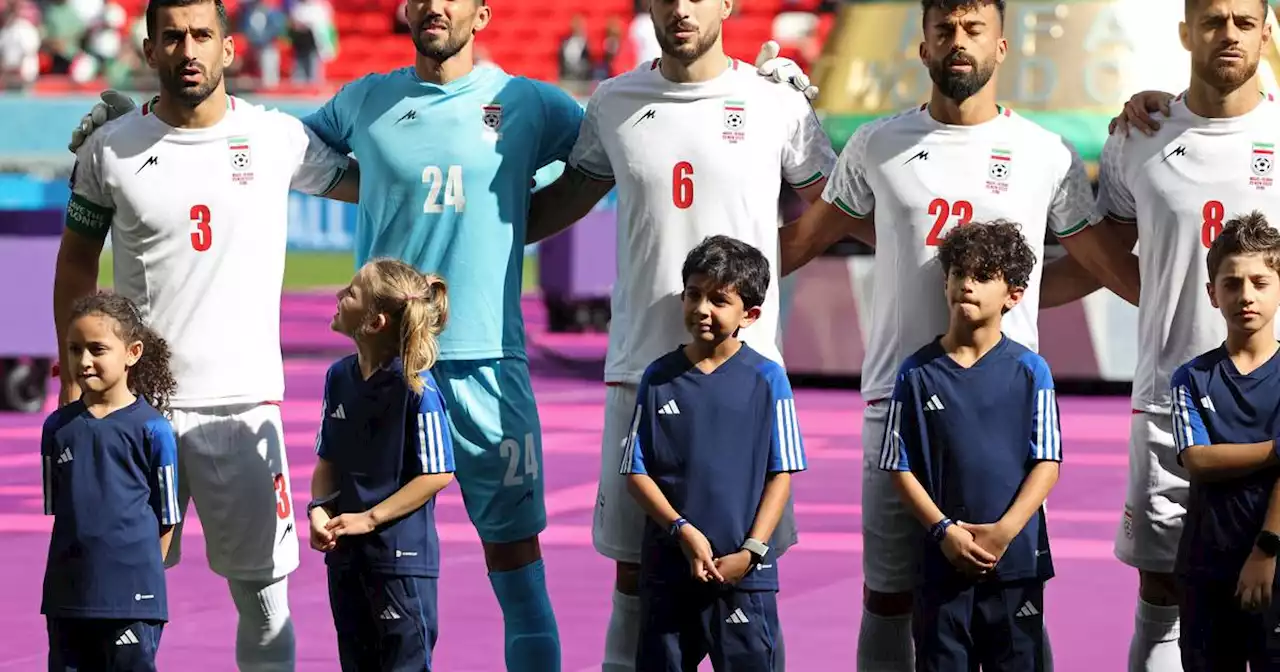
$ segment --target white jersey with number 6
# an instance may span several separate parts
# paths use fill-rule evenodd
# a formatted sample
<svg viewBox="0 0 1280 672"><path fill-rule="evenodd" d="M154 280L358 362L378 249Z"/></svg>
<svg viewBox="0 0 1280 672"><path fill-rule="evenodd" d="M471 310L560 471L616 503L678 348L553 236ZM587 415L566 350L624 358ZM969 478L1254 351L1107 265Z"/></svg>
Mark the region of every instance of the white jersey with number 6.
<svg viewBox="0 0 1280 672"><path fill-rule="evenodd" d="M116 291L136 302L143 317L170 345L177 390L172 401L174 408L191 408L282 400L284 388L280 343L280 305L287 240L289 189L320 195L332 188L344 174L349 159L328 148L295 118L229 98L227 116L214 126L201 129L173 129L151 113L153 102L102 127L79 149L67 215L67 228L91 237L111 237Z"/></svg>
<svg viewBox="0 0 1280 672"><path fill-rule="evenodd" d="M1252 111L1240 117L1213 119L1200 117L1188 110L1181 95L1170 105L1170 115L1155 135L1109 136L1100 161L1099 190L1095 217L1138 224L1141 300L1139 308L1138 361L1133 381L1132 401L1134 410L1169 414L1172 373L1188 360L1223 343L1226 323L1206 297L1208 248L1227 220L1260 209L1274 224L1280 221L1280 186L1275 185L1275 146L1280 137L1280 107L1269 95Z"/></svg>
<svg viewBox="0 0 1280 672"><path fill-rule="evenodd" d="M949 316L943 290L944 278L935 256L941 240L956 226L1002 219L1018 223L1038 261L1022 300L1004 319L1004 333L1035 352L1038 347L1039 290L1046 229L1063 238L1087 227L1093 196L1077 152L1059 136L1002 107L994 119L975 126L951 126L936 121L924 105L862 126L850 138L822 198L854 217L863 218L874 212L876 243L868 341L862 372L862 394L868 401L890 397L899 367L906 357L946 330Z"/></svg>
<svg viewBox="0 0 1280 672"><path fill-rule="evenodd" d="M648 365L687 339L681 307L682 267L688 252L709 235L728 235L760 249L770 262L770 284L760 320L742 332L742 338L763 355L782 363L778 334L778 257L779 197L783 179L796 188L811 185L828 176L836 157L806 98L757 75L755 68L735 60L720 77L701 83L672 83L662 76L656 60L601 84L589 101L581 131L570 157L570 165L592 177L616 181L618 196L617 260L619 276L612 293L610 334L605 381L637 384Z"/></svg>

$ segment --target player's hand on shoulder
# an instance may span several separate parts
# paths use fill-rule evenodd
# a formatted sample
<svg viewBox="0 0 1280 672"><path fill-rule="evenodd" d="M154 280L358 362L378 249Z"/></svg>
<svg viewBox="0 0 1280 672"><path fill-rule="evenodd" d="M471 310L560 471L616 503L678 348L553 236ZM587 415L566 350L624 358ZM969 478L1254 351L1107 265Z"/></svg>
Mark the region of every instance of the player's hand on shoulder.
<svg viewBox="0 0 1280 672"><path fill-rule="evenodd" d="M1236 595L1243 610L1260 613L1267 611L1271 608L1276 567L1276 558L1267 556L1255 548L1246 561L1239 576Z"/></svg>
<svg viewBox="0 0 1280 672"><path fill-rule="evenodd" d="M367 513L352 513L342 514L332 519L325 525L325 529L336 537L368 534L376 528L372 516Z"/></svg>
<svg viewBox="0 0 1280 672"><path fill-rule="evenodd" d="M777 42L770 40L763 44L755 62L759 75L770 79L775 82L788 84L805 95L807 99L812 100L816 99L819 93L819 88L811 84L810 78L793 59L778 56L781 50Z"/></svg>
<svg viewBox="0 0 1280 672"><path fill-rule="evenodd" d="M952 565L965 574L976 576L991 570L995 567L997 559L977 543L973 534L967 529L963 523L956 523L948 527L944 538L941 544L944 555Z"/></svg>
<svg viewBox="0 0 1280 672"><path fill-rule="evenodd" d="M327 526L331 519L326 510L322 507L317 506L312 509L309 515L310 523L310 544L312 549L322 552L328 552L336 548L336 536L328 530Z"/></svg>
<svg viewBox="0 0 1280 672"><path fill-rule="evenodd" d="M1170 104L1175 97L1171 94L1159 91L1144 91L1136 94L1127 101L1121 114L1111 120L1109 127L1109 134L1120 133L1128 137L1131 128L1150 136L1160 129L1161 123L1152 117L1152 113L1159 112L1166 118L1170 115Z"/></svg>
<svg viewBox="0 0 1280 672"><path fill-rule="evenodd" d="M690 562L692 575L701 581L708 582L714 579L724 583L724 578L718 570L709 541L700 531L691 524L681 526L679 533L679 541L686 557Z"/></svg>
<svg viewBox="0 0 1280 672"><path fill-rule="evenodd" d="M738 552L715 559L715 566L725 583L736 584L752 569L752 554L744 549Z"/></svg>
<svg viewBox="0 0 1280 672"><path fill-rule="evenodd" d="M68 147L71 152L75 153L92 134L103 125L132 111L137 107L133 100L127 96L117 91L108 89L100 94L100 102L96 103L88 114L84 115L79 124L73 131Z"/></svg>

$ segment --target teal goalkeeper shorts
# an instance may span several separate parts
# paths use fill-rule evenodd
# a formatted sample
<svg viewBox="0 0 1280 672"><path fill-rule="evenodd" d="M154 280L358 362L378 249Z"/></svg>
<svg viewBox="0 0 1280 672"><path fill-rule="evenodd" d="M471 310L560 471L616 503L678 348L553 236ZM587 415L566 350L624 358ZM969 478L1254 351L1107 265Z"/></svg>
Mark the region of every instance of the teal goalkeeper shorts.
<svg viewBox="0 0 1280 672"><path fill-rule="evenodd" d="M513 542L539 535L546 527L540 424L526 361L509 358L496 359L439 361L431 371L444 396L453 442L457 478L468 514L483 541L491 543Z"/></svg>

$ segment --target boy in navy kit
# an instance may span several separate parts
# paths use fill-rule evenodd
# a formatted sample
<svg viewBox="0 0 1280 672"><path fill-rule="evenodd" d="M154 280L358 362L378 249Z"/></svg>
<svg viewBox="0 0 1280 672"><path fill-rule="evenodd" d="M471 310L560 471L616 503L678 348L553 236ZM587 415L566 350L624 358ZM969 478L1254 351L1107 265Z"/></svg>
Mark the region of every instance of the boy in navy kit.
<svg viewBox="0 0 1280 672"><path fill-rule="evenodd" d="M1280 541L1280 498L1277 494L1277 477L1280 473L1276 439L1280 432L1280 370L1273 324L1280 298L1280 235L1261 214L1256 212L1227 222L1207 253L1209 301L1222 312L1227 324L1226 343L1191 360L1176 371L1172 379L1172 425L1179 461L1190 473L1190 498L1176 566L1185 588L1179 610L1181 622L1180 647L1184 670L1224 672L1280 669L1280 612L1271 600Z"/></svg>
<svg viewBox="0 0 1280 672"><path fill-rule="evenodd" d="M431 671L431 655L437 636L437 579L439 572L439 547L434 516L434 496L453 479L454 458L441 391L429 372L438 352L437 338L448 319L447 287L439 276L425 275L401 261L376 259L367 263L341 293L332 328L352 338L358 351L331 366L326 377L323 419L316 446L319 459L312 478L312 503L308 506L312 548L326 553L331 607L337 634L341 668L345 672Z"/></svg>
<svg viewBox="0 0 1280 672"><path fill-rule="evenodd" d="M778 568L768 545L790 493L790 474L807 468L792 392L784 369L737 339L737 331L757 320L770 282L768 262L758 249L726 236L709 237L689 253L683 267L683 313L692 341L649 365L638 387L638 403L620 471L629 475L628 488L648 515L642 544L641 585L642 624L636 664L637 672L693 671L708 654L716 672L772 672L777 615Z"/></svg>
<svg viewBox="0 0 1280 672"><path fill-rule="evenodd" d="M136 307L123 296L102 293L82 298L73 306L62 359L81 390L81 398L53 412L43 424L42 453L45 513L54 516L41 607L49 625L49 672L103 670L118 672L154 672L161 631L168 618L164 562L178 520L176 437L164 413L176 383L169 369L169 351L166 342L144 324Z"/></svg>
<svg viewBox="0 0 1280 672"><path fill-rule="evenodd" d="M916 352L902 365L892 396L879 467L890 472L905 504L928 532L913 612L916 670L934 672L973 670L1022 672L1045 669L1043 583L1054 575L1042 505L1058 477L1062 451L1053 379L1043 358L1001 334L1002 315L1018 304L1036 260L1016 224L1001 221L955 228L942 243L937 257L945 276L945 292L951 315L948 332Z"/></svg>

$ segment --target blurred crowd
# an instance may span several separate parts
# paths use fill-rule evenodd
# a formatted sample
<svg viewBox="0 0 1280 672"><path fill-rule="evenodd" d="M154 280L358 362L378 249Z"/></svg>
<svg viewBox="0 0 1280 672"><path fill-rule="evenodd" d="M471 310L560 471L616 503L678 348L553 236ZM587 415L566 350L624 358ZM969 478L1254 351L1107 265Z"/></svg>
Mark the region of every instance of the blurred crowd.
<svg viewBox="0 0 1280 672"><path fill-rule="evenodd" d="M101 79L114 88L131 89L137 77L146 77L142 45L147 33L142 9L146 0L128 3L137 10L131 15L119 1L103 0L0 0L0 86L11 89L29 87L42 76L80 83ZM324 81L325 64L337 56L338 42L330 0L240 0L230 18L237 38L237 61L229 76L252 81L254 87L273 88L280 83L284 54L290 59L291 80L299 85L319 84Z"/></svg>

